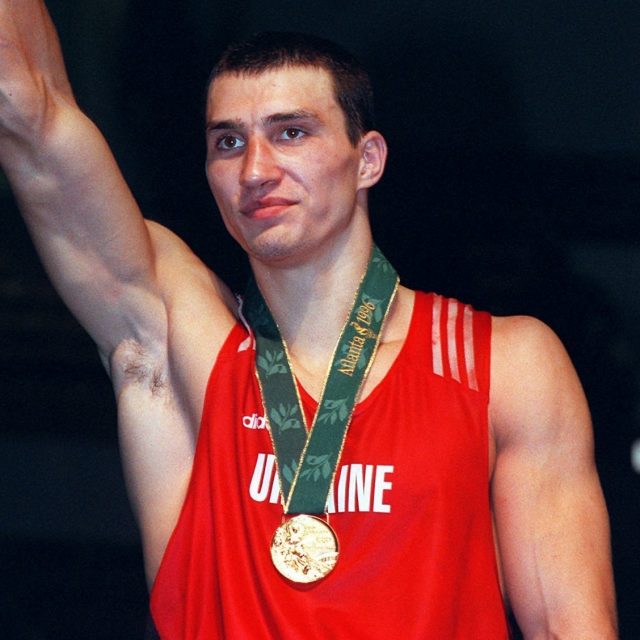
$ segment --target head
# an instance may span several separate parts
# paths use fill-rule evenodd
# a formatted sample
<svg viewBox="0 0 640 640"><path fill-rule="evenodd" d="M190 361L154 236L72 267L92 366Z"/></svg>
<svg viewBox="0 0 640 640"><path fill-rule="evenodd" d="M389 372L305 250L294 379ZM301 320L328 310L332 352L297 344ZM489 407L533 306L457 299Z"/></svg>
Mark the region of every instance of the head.
<svg viewBox="0 0 640 640"><path fill-rule="evenodd" d="M373 94L369 77L365 69L354 56L338 45L330 41L313 35L285 32L263 32L229 46L225 51L213 69L209 79L209 86L222 74L235 74L258 75L264 72L290 66L302 66L319 68L327 71L332 78L335 98L344 115L347 135L352 145L356 145L364 133L375 128Z"/></svg>
<svg viewBox="0 0 640 640"><path fill-rule="evenodd" d="M290 34L265 34L229 48L211 74L207 100L207 178L228 231L254 259L292 262L315 253L327 257L326 248L339 251L341 246L365 246L369 232L367 192L381 177L386 159L386 144L383 137L373 129L370 85L366 74L353 58L334 45L320 39ZM352 242L358 236L363 242Z"/></svg>

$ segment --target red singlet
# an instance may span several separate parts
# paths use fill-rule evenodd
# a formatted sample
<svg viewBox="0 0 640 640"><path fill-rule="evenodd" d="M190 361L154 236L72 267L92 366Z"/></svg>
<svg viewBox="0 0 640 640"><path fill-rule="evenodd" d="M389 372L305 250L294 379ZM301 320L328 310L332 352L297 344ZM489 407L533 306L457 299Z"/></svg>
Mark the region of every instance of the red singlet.
<svg viewBox="0 0 640 640"><path fill-rule="evenodd" d="M298 586L281 577L271 563L270 541L282 518L275 464L254 370L253 341L240 323L232 330L215 364L208 386L191 480L180 518L169 542L151 594L152 615L162 640L306 640L311 639L500 640L509 637L500 590L493 544L488 475L488 417L490 316L439 296L417 293L409 332L401 352L384 379L355 410L329 502L330 522L340 542L340 556L335 570L321 582ZM302 390L306 413L316 409L313 400Z"/></svg>

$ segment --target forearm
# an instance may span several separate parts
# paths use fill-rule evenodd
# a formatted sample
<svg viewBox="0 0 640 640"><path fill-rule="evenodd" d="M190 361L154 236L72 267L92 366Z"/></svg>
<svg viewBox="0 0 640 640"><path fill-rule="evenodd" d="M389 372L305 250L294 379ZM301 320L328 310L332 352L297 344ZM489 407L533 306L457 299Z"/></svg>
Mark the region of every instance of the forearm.
<svg viewBox="0 0 640 640"><path fill-rule="evenodd" d="M609 543L609 530L606 510L596 478L591 482L585 478L585 485L592 485L590 489L580 488L576 491L541 490L541 502L537 507L532 504L530 517L519 514L520 525L516 525L502 538L508 546L510 535L519 527L517 548L506 549L505 576L506 590L518 622L526 640L615 640L617 636L617 625Z"/></svg>
<svg viewBox="0 0 640 640"><path fill-rule="evenodd" d="M52 170L59 162L54 149L62 146L54 133L56 125L65 109L77 109L67 77L57 34L44 3L37 0L0 0L0 165L5 173L20 204L23 215L28 218L44 205L52 185Z"/></svg>
<svg viewBox="0 0 640 640"><path fill-rule="evenodd" d="M56 31L44 3L39 0L0 0L0 132L3 138L28 137L44 126L49 107L60 99L70 104L74 101Z"/></svg>

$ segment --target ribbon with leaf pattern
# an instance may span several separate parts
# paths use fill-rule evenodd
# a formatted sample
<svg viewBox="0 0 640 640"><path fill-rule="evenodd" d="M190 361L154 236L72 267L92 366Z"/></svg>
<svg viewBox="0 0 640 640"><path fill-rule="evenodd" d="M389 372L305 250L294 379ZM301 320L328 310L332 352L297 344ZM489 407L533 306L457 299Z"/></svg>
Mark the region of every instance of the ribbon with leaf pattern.
<svg viewBox="0 0 640 640"><path fill-rule="evenodd" d="M311 428L307 430L304 413L285 344L275 321L254 279L250 281L244 299L243 312L256 337L256 368L277 464L285 513L323 514L359 392L373 362L383 324L398 287L398 274L374 244L367 269L358 288L352 308L337 344Z"/></svg>

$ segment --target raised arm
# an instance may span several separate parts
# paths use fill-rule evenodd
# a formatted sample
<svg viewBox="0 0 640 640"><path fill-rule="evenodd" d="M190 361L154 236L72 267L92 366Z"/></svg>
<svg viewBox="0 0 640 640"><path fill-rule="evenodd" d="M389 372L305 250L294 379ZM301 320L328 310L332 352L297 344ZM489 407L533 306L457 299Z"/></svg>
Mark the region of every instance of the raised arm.
<svg viewBox="0 0 640 640"><path fill-rule="evenodd" d="M72 94L55 30L44 4L38 0L0 0L0 163L8 178L39 254L52 281L72 311L93 337L104 355L108 356L122 339L136 330L132 326L148 328L158 316L159 301L155 279L153 243L139 209L123 178L105 141L93 123L80 111Z"/></svg>
<svg viewBox="0 0 640 640"><path fill-rule="evenodd" d="M491 419L496 445L496 462L492 484L492 494L498 541L507 596L526 639L553 638L584 640L609 640L616 637L615 601L610 556L608 517L594 462L592 430L586 400L572 365L560 341L545 325L529 318L494 319L491 406Z"/></svg>

